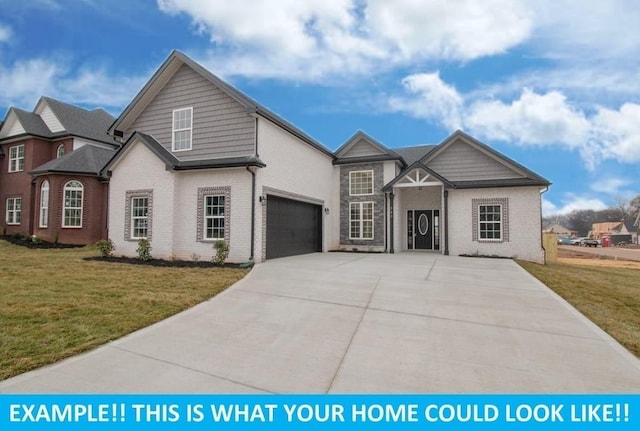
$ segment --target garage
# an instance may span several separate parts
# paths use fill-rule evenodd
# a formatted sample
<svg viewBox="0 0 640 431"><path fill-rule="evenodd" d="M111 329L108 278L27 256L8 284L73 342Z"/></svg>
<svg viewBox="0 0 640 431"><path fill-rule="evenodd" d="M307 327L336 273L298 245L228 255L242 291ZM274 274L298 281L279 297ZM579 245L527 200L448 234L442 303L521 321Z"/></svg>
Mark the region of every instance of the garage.
<svg viewBox="0 0 640 431"><path fill-rule="evenodd" d="M272 195L267 195L267 223L266 258L269 259L322 251L322 206Z"/></svg>

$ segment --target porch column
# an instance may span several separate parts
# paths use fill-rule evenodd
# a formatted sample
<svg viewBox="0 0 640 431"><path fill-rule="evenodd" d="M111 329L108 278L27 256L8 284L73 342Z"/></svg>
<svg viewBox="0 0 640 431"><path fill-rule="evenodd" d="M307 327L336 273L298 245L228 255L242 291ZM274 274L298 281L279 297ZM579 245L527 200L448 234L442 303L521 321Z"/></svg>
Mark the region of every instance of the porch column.
<svg viewBox="0 0 640 431"><path fill-rule="evenodd" d="M448 240L448 190L444 190L443 192L444 202L444 209L443 207L444 213L444 255L449 255Z"/></svg>
<svg viewBox="0 0 640 431"><path fill-rule="evenodd" d="M389 251L392 255L394 252L394 194L392 191L389 195L390 204L389 208L390 218L390 247Z"/></svg>

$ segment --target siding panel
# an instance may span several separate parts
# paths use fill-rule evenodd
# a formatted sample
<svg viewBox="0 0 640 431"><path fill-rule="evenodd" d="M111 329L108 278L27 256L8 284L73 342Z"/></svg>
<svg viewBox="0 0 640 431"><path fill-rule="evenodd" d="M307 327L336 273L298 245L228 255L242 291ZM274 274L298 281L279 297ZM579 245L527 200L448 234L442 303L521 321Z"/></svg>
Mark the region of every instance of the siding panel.
<svg viewBox="0 0 640 431"><path fill-rule="evenodd" d="M356 143L347 151L341 157L353 157L368 156L384 154L381 150L367 142L363 139L361 139Z"/></svg>
<svg viewBox="0 0 640 431"><path fill-rule="evenodd" d="M463 142L457 141L447 148L444 152L428 163L428 166L451 181L498 179L519 178L523 178L520 174L508 168L485 154L475 149Z"/></svg>
<svg viewBox="0 0 640 431"><path fill-rule="evenodd" d="M171 151L172 114L174 109L193 107L192 150L173 153L177 158L183 161L241 156L254 154L255 130L255 120L244 109L241 105L188 66L183 65L125 133L126 138L138 130L151 135Z"/></svg>

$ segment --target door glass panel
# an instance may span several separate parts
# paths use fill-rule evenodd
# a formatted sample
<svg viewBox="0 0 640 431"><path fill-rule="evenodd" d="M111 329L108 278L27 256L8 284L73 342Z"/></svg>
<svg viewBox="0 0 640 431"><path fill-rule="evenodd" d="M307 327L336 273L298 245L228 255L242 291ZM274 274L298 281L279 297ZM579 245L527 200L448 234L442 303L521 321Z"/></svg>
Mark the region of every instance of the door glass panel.
<svg viewBox="0 0 640 431"><path fill-rule="evenodd" d="M434 248L435 250L439 250L440 241L439 240L439 211L435 209L433 219L433 234Z"/></svg>
<svg viewBox="0 0 640 431"><path fill-rule="evenodd" d="M420 235L426 235L428 231L429 226L427 214L423 213L419 216L418 221L418 231Z"/></svg>
<svg viewBox="0 0 640 431"><path fill-rule="evenodd" d="M413 232L413 211L409 210L407 214L407 234L408 232L407 241L407 248L410 249L414 249Z"/></svg>

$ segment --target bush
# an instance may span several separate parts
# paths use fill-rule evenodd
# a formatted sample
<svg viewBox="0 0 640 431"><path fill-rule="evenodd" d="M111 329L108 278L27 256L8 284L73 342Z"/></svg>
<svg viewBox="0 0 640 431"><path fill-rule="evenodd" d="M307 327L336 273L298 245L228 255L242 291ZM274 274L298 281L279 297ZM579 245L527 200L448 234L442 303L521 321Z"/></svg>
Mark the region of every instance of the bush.
<svg viewBox="0 0 640 431"><path fill-rule="evenodd" d="M105 240L101 240L99 241L95 244L100 253L101 257L104 258L111 257L115 248L114 243L109 239Z"/></svg>
<svg viewBox="0 0 640 431"><path fill-rule="evenodd" d="M151 259L152 258L151 254L151 250L152 248L149 240L145 238L138 240L138 246L136 251L138 254L138 258L143 261L147 261Z"/></svg>
<svg viewBox="0 0 640 431"><path fill-rule="evenodd" d="M229 253L229 246L227 242L223 240L219 240L214 243L215 254L212 259L212 262L219 265L224 265Z"/></svg>

